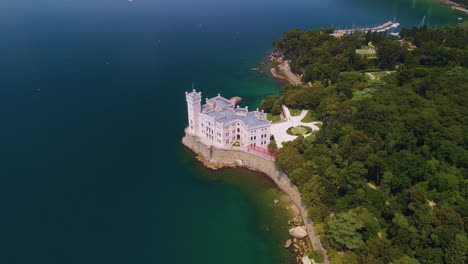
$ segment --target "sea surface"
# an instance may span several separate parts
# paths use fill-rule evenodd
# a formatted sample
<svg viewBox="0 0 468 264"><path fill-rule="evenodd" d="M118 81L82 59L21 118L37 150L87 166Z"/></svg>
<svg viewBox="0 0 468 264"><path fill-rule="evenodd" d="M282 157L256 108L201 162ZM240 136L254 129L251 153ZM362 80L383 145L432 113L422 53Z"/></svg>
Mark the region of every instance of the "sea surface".
<svg viewBox="0 0 468 264"><path fill-rule="evenodd" d="M290 29L379 24L394 18L406 25L418 24L424 18L431 25L455 23L459 15L434 1L418 0L198 0L0 0L0 264L135 263L269 264L290 263L291 257L281 246L288 237L286 223L290 215L283 202L276 206L271 202L281 194L264 176L245 170L207 171L180 142L187 120L184 92L192 89L192 85L208 98L219 93L227 97L238 95L252 108L258 107L261 98L269 94L278 94L281 84L248 69L263 61L274 40Z"/></svg>

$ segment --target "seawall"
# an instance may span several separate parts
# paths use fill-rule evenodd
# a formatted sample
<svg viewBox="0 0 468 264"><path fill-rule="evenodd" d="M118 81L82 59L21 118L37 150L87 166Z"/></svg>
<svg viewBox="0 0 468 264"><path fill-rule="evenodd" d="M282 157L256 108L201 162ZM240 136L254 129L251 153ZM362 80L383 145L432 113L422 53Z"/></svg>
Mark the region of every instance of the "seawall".
<svg viewBox="0 0 468 264"><path fill-rule="evenodd" d="M258 171L263 173L270 177L283 192L288 195L292 203L297 207L307 229L308 237L313 248L323 253L326 264L330 263L326 254L326 250L322 246L319 235L315 231L312 220L308 218L306 206L301 199L301 195L298 189L290 180L287 175L277 168L272 158L260 154L255 152L249 152L239 149L222 149L207 145L198 139L198 137L186 133L185 137L182 139L182 143L198 155L198 159L207 167L212 169L216 169L224 167L243 167Z"/></svg>

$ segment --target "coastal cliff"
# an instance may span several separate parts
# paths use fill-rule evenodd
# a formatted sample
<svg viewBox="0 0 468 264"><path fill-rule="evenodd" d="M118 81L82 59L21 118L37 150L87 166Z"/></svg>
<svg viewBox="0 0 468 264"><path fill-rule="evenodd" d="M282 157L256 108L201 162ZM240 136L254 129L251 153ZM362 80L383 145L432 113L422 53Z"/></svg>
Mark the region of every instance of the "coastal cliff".
<svg viewBox="0 0 468 264"><path fill-rule="evenodd" d="M312 220L308 218L306 206L301 199L301 195L298 189L290 180L287 175L277 168L272 158L260 155L254 152L248 152L241 149L222 149L207 145L201 141L195 136L186 133L182 141L183 144L197 154L198 159L207 167L213 169L217 169L225 167L243 167L264 173L275 182L275 183L289 198L292 203L297 207L302 218L307 231L308 237L313 248L324 254L324 263L330 263L326 254L326 252L321 243L319 234L316 233Z"/></svg>

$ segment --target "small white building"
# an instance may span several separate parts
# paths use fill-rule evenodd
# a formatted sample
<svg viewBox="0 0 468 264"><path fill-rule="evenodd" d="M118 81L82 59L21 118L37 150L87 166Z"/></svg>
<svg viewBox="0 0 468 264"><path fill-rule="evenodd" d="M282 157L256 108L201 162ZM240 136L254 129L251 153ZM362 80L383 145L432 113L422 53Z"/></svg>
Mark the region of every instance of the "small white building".
<svg viewBox="0 0 468 264"><path fill-rule="evenodd" d="M229 147L234 146L267 148L270 141L270 134L271 122L267 120L266 115L263 111L248 111L248 107L242 108L238 106L236 107L234 102L219 95L210 99L206 98L205 104L201 105L202 97L201 92L198 92L194 89L191 93L186 92L186 98L188 110L188 122L187 133L197 136L206 142L219 147Z"/></svg>

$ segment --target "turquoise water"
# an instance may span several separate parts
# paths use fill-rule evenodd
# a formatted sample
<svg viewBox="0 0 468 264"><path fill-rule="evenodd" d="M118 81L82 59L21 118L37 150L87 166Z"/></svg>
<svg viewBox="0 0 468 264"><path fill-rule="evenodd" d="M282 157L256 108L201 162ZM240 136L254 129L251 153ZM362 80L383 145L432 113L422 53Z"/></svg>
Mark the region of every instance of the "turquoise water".
<svg viewBox="0 0 468 264"><path fill-rule="evenodd" d="M458 15L448 8L425 1L314 0L270 1L262 0L191 1L111 0L23 0L13 1L1 0L0 8L0 263L289 263L288 255L280 249L285 237L285 227L272 228L271 232L265 232L265 226L274 226L288 218L287 210L271 206L271 198L278 194L271 185L258 175L247 171L225 170L214 172L204 169L180 143L186 121L184 91L191 89L192 83L208 97L219 93L228 96L240 95L250 107L258 106L260 99L269 93L278 93L280 87L277 82L249 70L263 60L273 41L285 31L295 27L305 28L335 25L378 24L394 17L406 25L418 23L425 14L431 24L455 23Z"/></svg>

